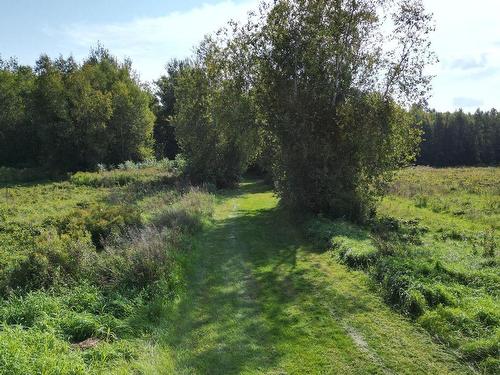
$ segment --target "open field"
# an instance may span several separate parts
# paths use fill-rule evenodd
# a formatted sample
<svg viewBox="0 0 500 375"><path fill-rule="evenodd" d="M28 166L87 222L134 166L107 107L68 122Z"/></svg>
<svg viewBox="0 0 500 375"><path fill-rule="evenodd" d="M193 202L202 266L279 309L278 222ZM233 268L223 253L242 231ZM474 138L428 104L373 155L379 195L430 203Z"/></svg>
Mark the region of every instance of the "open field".
<svg viewBox="0 0 500 375"><path fill-rule="evenodd" d="M129 165L120 170L98 173L77 173L67 181L58 182L2 183L0 205L0 374L78 374L140 371L146 365L140 361L152 348L147 336L161 317L162 307L175 298L182 286L184 263L188 261L184 254L192 234L199 230L211 211L212 199L208 194L176 183L175 165L158 164L153 166Z"/></svg>
<svg viewBox="0 0 500 375"><path fill-rule="evenodd" d="M380 286L387 302L413 319L440 341L458 351L464 360L477 365L484 373L498 373L500 369L499 355L500 351L500 238L498 230L500 225L500 168L479 168L447 169L415 168L400 172L390 188L390 193L380 204L377 219L366 228L361 228L342 222L332 224L327 221L316 223L311 227L314 235L328 239L327 244L335 258L354 268L365 270Z"/></svg>
<svg viewBox="0 0 500 375"><path fill-rule="evenodd" d="M188 374L428 374L497 373L499 332L498 222L491 218L498 214L498 169L439 170L420 168L402 171L392 186L390 195L380 203L379 216L365 227L321 218L296 221L280 205L268 186L249 179L236 190L222 191L216 195L214 217L210 220L214 198L210 194L183 186L172 166L131 167L103 173L77 173L67 181L16 184L3 182L1 204L1 235L0 369L9 374L41 373L47 374L101 373Z"/></svg>

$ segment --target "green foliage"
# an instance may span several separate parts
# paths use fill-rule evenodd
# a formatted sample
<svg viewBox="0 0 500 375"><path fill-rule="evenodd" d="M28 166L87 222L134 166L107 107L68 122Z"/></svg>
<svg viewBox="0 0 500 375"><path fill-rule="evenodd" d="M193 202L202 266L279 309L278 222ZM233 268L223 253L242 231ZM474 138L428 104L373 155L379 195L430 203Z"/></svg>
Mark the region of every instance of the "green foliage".
<svg viewBox="0 0 500 375"><path fill-rule="evenodd" d="M48 374L86 374L86 367L84 361L78 354L71 350L70 345L49 332L35 331L26 331L19 327L3 327L0 331L0 367L3 373L11 375L33 374L41 372Z"/></svg>
<svg viewBox="0 0 500 375"><path fill-rule="evenodd" d="M99 45L82 64L77 64L72 58L52 60L44 54L36 63L34 71L27 67L19 67L16 63L0 64L0 87L5 96L1 102L4 106L0 120L0 165L45 167L53 171L70 171L94 168L99 162L118 163L127 160L142 160L152 156L154 115L150 109L150 97L132 73L130 62L120 63Z"/></svg>
<svg viewBox="0 0 500 375"><path fill-rule="evenodd" d="M173 160L179 152L179 147L175 133L175 129L172 123L172 119L175 114L176 96L175 90L177 85L177 81L183 70L190 65L188 60L181 61L177 60L172 60L167 66L167 74L160 77L155 83L155 94L157 99L154 106L155 110L156 120L154 129L155 147L156 156L159 158L165 157Z"/></svg>
<svg viewBox="0 0 500 375"><path fill-rule="evenodd" d="M150 159L136 163L129 161L119 164L117 169L107 170L107 166L101 163L99 173L87 172L77 172L70 177L70 182L78 186L101 187L108 187L123 186L131 184L140 185L165 185L171 183L173 179L182 175L186 167L182 155L177 155L175 160L162 159L158 161Z"/></svg>
<svg viewBox="0 0 500 375"><path fill-rule="evenodd" d="M78 235L83 232L89 232L93 243L97 248L102 248L105 240L110 237L123 235L126 228L132 228L141 226L142 222L140 214L136 208L132 206L117 206L109 205L103 206L98 205L85 209L81 209L61 219L59 219L55 226L60 234L71 236Z"/></svg>
<svg viewBox="0 0 500 375"><path fill-rule="evenodd" d="M190 260L187 287L172 310L162 320L162 327L167 333L163 335L159 353L151 356L151 364L161 370L151 370L147 373L163 372L165 365L157 362L157 358L165 359L173 365L165 373L216 374L244 373L249 374L381 374L391 372L398 374L434 373L439 374L473 373L451 353L440 345L432 342L430 336L382 302L364 273L350 270L334 261L329 253L319 253L305 237L288 213L279 206L278 199L262 181L245 180L238 190L220 194L215 216L216 224L208 227L199 241L194 242ZM346 231L361 232L359 228L345 222L341 225Z"/></svg>
<svg viewBox="0 0 500 375"><path fill-rule="evenodd" d="M382 187L388 180L392 171L412 161L415 156L420 134L399 104L420 99L428 87L429 79L423 73L423 67L434 58L428 47L428 35L431 30L430 17L419 2L397 2L390 5L383 1L336 2L282 0L276 2L248 29L257 29L248 48L255 54L256 67L251 72L255 77L255 95L264 130L269 133L275 144L273 165L276 188L285 203L340 218L363 220L371 215L376 198L383 192ZM393 43L394 51L385 51L378 36L384 33L382 16L385 12L393 19L393 33L387 36Z"/></svg>
<svg viewBox="0 0 500 375"><path fill-rule="evenodd" d="M247 168L256 152L257 142L256 116L254 107L248 91L243 73L236 69L240 62L237 52L231 41L220 41L207 38L199 48L196 62L182 69L176 79L176 107L173 122L180 147L187 161L188 173L192 179L198 182L209 182L221 187L227 187L235 184Z"/></svg>
<svg viewBox="0 0 500 375"><path fill-rule="evenodd" d="M201 229L203 223L202 219L206 217L211 217L214 203L213 199L198 189L193 188L186 193L179 201L172 205L166 207L163 211L157 212L154 220L154 224L161 227L165 226L193 233Z"/></svg>
<svg viewBox="0 0 500 375"><path fill-rule="evenodd" d="M19 66L15 60L5 62L0 59L0 166L6 165L23 164L27 164L35 159L38 147L36 140L33 136L36 130L31 120L30 111L30 101L35 85L35 77L33 71L30 67L23 66Z"/></svg>
<svg viewBox="0 0 500 375"><path fill-rule="evenodd" d="M19 168L0 167L0 184L24 183L29 182L40 180L46 178L51 175L46 171L41 169L29 168L17 169Z"/></svg>
<svg viewBox="0 0 500 375"><path fill-rule="evenodd" d="M420 165L426 165L438 167L451 166L499 165L500 159L500 152L498 146L500 142L500 114L494 109L485 112L478 110L473 114L465 113L461 110L451 113L442 113L433 111L426 113L415 108L412 112L415 119L423 130L423 141L421 145L421 151L416 163Z"/></svg>

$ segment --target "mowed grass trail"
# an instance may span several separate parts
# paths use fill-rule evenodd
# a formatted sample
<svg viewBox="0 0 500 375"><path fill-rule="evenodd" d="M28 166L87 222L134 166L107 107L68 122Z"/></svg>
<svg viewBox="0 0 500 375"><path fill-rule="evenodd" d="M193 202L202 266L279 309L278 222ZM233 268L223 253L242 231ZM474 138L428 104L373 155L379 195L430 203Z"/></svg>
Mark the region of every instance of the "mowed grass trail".
<svg viewBox="0 0 500 375"><path fill-rule="evenodd" d="M214 225L198 237L185 294L161 326L158 344L165 349L151 358L151 366L158 362L158 372L181 374L431 374L466 373L470 370L432 341L430 336L385 305L364 274L351 271L334 261L328 253L317 253L310 247L297 228L277 205L277 200L264 184L246 181L239 189L224 196L217 207Z"/></svg>

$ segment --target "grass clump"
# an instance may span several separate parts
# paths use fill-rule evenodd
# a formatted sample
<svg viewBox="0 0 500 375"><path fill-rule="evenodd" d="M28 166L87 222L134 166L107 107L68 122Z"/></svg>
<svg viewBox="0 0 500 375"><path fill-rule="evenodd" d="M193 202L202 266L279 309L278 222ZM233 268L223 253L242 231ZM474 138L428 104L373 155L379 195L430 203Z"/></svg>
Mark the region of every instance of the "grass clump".
<svg viewBox="0 0 500 375"><path fill-rule="evenodd" d="M10 327L4 325L0 331L0 367L4 373L15 375L43 373L48 374L86 374L86 366L82 357L72 350L70 345L63 340L56 337L53 333L38 331L27 331L19 327Z"/></svg>

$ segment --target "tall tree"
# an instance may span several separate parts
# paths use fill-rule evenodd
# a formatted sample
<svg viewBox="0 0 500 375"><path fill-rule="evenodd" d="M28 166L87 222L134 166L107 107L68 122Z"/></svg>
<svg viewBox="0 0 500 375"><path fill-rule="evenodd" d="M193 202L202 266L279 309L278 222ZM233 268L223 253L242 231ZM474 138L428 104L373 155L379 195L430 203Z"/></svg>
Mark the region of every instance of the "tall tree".
<svg viewBox="0 0 500 375"><path fill-rule="evenodd" d="M183 69L187 68L191 63L187 60L182 61L174 59L167 64L167 75L163 75L155 83L156 88L155 93L158 99L158 104L155 112L156 116L156 120L154 128L155 148L156 154L158 158L166 157L173 160L179 152L179 148L175 133L175 129L172 123L172 119L175 113L175 107L176 101L175 88L177 84L177 80Z"/></svg>
<svg viewBox="0 0 500 375"><path fill-rule="evenodd" d="M35 76L32 69L26 66L20 66L16 60L4 61L0 60L0 165L5 165L24 166L31 163L34 159L37 152L38 141L34 131L30 110L32 93L34 88Z"/></svg>
<svg viewBox="0 0 500 375"><path fill-rule="evenodd" d="M192 179L212 182L221 187L230 186L237 182L252 160L256 152L257 142L256 114L252 99L249 94L248 83L241 71L240 49L241 45L235 45L231 39L224 37L220 39L207 38L199 47L196 60L191 67L184 69L178 78L175 91L176 103L174 122L177 137L182 151L187 158L189 171Z"/></svg>
<svg viewBox="0 0 500 375"><path fill-rule="evenodd" d="M433 28L430 15L426 13L421 1L347 0L332 1L312 0L276 0L270 8L265 8L252 27L245 27L255 36L251 48L258 66L255 78L256 95L264 129L276 140L277 150L274 165L274 176L277 190L285 203L335 216L362 220L372 211L374 200L382 193L384 184L394 169L406 165L414 159L420 135L401 106L418 102L425 98L430 80L424 73L424 66L434 58L429 48L428 36ZM392 31L385 32L392 24Z"/></svg>

